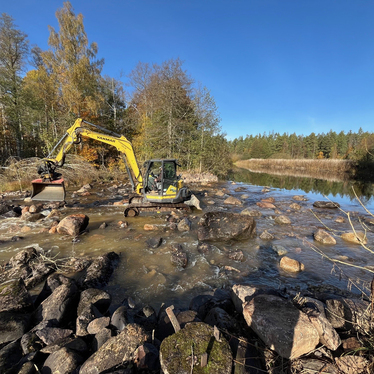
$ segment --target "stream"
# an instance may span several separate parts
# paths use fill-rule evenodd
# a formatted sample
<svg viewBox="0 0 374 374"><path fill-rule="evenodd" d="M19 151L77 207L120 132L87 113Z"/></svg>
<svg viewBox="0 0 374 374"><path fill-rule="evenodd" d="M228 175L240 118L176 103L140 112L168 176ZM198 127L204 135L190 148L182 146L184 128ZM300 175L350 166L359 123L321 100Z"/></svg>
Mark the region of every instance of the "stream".
<svg viewBox="0 0 374 374"><path fill-rule="evenodd" d="M187 215L192 224L191 231L183 232L171 230L167 221L167 213L143 212L137 217L123 217L124 206L109 205L122 199L123 186L94 184L89 196L71 195L79 188L67 189L67 206L61 209L62 217L76 213L86 214L89 218L88 232L81 235L74 241L68 236L40 232L44 228L50 228L51 221L24 222L19 218L0 218L0 261L7 261L21 249L31 246L44 251L45 255L52 259L70 257L98 256L110 251L120 254L121 259L112 279L106 288L117 303L130 296L136 303L150 304L157 309L162 303L171 304L181 308L187 308L192 297L237 283L268 286L278 289L292 289L297 291L335 288L360 293L359 287L368 291L373 273L359 267L363 267L374 270L374 254L360 246L344 242L340 237L341 233L352 229L345 213L349 211L355 230L363 231L360 221L373 231L374 219L364 209L351 193L344 192L352 189L346 184L337 192L336 182L330 182L333 188L330 192L324 187L320 192L314 186L324 184L299 180L292 188L287 177L287 184L273 177L265 179L267 183L260 183L242 169L230 176L231 180L201 185L191 184L190 188L201 202L202 212L195 209ZM240 212L246 208L251 208L261 213L261 217L255 217L257 236L253 239L234 242L216 242L212 251L207 254L200 253L197 249L198 242L196 232L200 218L206 211ZM279 266L280 256L275 251L280 248L286 250L288 256L305 264L305 270L298 273L285 273ZM188 265L184 269L176 267L171 263L171 244L181 244L188 255ZM331 246L317 244L312 237L317 228L329 228L335 237L338 244ZM374 205L370 185L359 188L359 195L368 210L374 213ZM325 201L329 199L338 202L343 210L313 208L314 201ZM277 210L260 208L255 204L269 197L273 198ZM291 219L291 225L277 225L273 219L280 214L284 214ZM162 237L162 245L154 250L147 245L147 239ZM229 258L228 253L234 250L243 252L243 260L239 262ZM242 205L230 205L223 203L229 195L241 199ZM274 240L262 240L259 236L265 229L274 236ZM15 205L26 205L20 197L7 197ZM321 252L331 258L353 265L335 264L322 256ZM374 250L372 231L367 231L369 249ZM147 231L143 228L145 224L155 225L156 230ZM304 196L307 201L294 201L295 194ZM297 202L302 208L296 211L289 206ZM121 227L118 221L127 221L128 227ZM344 223L335 222L338 217L344 217ZM218 191L226 192L223 196L217 196ZM99 228L105 222L107 227ZM16 236L20 241L12 241ZM302 189L303 184L310 187Z"/></svg>

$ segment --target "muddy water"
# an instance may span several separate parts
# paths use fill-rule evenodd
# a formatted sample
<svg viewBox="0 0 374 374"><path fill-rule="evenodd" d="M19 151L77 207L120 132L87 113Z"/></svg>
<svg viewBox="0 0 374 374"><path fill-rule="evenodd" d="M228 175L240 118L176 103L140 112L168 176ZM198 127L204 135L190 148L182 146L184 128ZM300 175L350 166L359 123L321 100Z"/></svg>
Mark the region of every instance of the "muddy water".
<svg viewBox="0 0 374 374"><path fill-rule="evenodd" d="M272 286L277 289L289 288L301 290L323 287L336 287L347 290L347 277L364 287L369 285L373 274L358 268L341 265L342 273L312 248L314 231L319 227L328 226L336 234L337 244L333 246L318 245L319 249L332 258L360 266L374 265L374 255L359 246L343 242L339 234L350 229L348 221L342 211L317 209L312 207L313 201L326 199L319 194L270 188L264 192L263 187L244 183L223 182L206 186L191 186L202 203L203 211L194 210L188 216L192 223L192 230L188 232L172 231L166 221L166 213L143 213L138 217L124 219L122 206L107 206L109 197L115 200L121 199L102 186L94 186L90 196L70 198L72 191L68 191L67 206L61 210L63 216L75 213L83 213L89 216L89 231L73 242L71 237L39 232L50 225L50 221L42 220L35 223L26 223L17 218L0 219L0 237L3 242L0 246L0 260L9 260L19 249L31 246L41 248L51 258L95 256L111 251L121 254L121 260L107 288L118 302L130 296L138 303L148 303L158 308L163 302L186 308L193 296L210 291L218 287L226 287L238 282L242 283ZM262 215L256 218L258 237L247 241L225 243L218 241L210 254L202 254L197 251L198 242L196 232L199 220L204 212L214 210L239 212L248 207L260 211ZM305 266L305 271L295 274L286 273L279 268L279 255L273 250L279 246L288 251L289 256L302 262ZM188 266L183 270L172 265L170 245L178 242L188 254ZM355 212L353 219L356 229L361 230L357 219L368 216L357 202L339 197L339 201L345 211ZM269 209L261 209L255 204L262 199L272 197L279 212ZM290 208L295 194L302 194L307 197L307 201L298 202L302 207L299 212ZM274 218L281 213L287 215L292 221L291 225L282 226L275 224ZM224 201L229 195L237 197L244 203L240 206L225 205ZM243 261L238 262L228 258L228 253L235 250L244 252ZM148 248L147 239L162 237L162 245L156 249ZM265 230L274 235L275 239L270 241L261 240L258 235ZM156 225L156 231L144 231L145 223ZM374 242L373 232L368 232L369 246ZM227 195L217 198L216 192L225 189ZM128 227L122 229L117 222L128 221ZM338 223L334 220L340 216L345 218L345 223ZM24 238L15 242L10 241L15 235ZM14 204L24 204L22 200L13 199ZM99 228L104 221L107 225L104 229ZM311 208L317 216L312 214Z"/></svg>

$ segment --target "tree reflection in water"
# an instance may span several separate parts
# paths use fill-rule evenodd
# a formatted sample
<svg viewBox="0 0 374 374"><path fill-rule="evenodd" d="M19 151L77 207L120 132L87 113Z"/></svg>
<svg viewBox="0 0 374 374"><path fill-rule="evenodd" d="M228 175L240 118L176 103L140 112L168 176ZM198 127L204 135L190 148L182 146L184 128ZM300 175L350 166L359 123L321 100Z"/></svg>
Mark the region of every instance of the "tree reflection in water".
<svg viewBox="0 0 374 374"><path fill-rule="evenodd" d="M361 200L363 204L368 203L374 194L374 186L371 182L352 180L345 177L340 179L335 176L333 178L323 179L319 176L302 175L299 171L296 175L285 175L283 171L276 174L269 174L264 172L252 171L240 168L234 168L232 172L228 175L228 179L237 182L241 182L259 186L267 186L275 188L290 190L301 190L307 193L318 193L328 195L339 196L343 198L355 199L354 191Z"/></svg>

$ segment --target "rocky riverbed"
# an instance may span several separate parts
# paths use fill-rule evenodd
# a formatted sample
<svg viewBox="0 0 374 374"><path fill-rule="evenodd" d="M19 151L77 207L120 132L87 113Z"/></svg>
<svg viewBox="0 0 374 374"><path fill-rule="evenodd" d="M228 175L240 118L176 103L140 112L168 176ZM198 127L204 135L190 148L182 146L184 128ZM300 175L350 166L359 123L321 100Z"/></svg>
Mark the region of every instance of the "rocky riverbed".
<svg viewBox="0 0 374 374"><path fill-rule="evenodd" d="M164 213L160 216L144 215L140 226L124 218L108 224L105 220L92 223L89 207L122 203L120 198L109 199L106 193L112 191L110 196L126 195L129 186L110 186L100 189L87 186L75 192L67 207L62 204L43 205L26 202L16 203L15 196L4 196L0 207L1 223L7 232L1 238L3 248L12 248L7 259L4 252L0 279L0 373L221 373L370 373L373 369L372 313L369 294L364 288L367 282L357 282L364 292L334 287L292 286L292 280L313 271L297 250L291 250L286 239L299 237L307 228L295 232L295 226L300 225L301 211L313 210L319 219L314 226L309 225L308 238L317 249L323 249L332 259L351 262L341 254L333 258L330 248L347 246L358 252L372 241L371 231L351 233L349 221L365 222L367 228L372 224L370 215L353 213L347 218L337 205L326 201L309 201L302 196L293 196L289 201L281 200L268 188L249 195L247 187L233 185L230 189L210 182L195 184L193 189L202 210L193 209L191 213ZM204 262L204 269L213 268L223 275L200 294L186 292L182 303L166 300L156 308L152 302L145 303L121 283L121 290L113 284L121 269L126 250L107 251L100 253L89 252L83 255L55 256L35 245L25 246L28 235L37 235L78 245L91 237L98 242L115 231L132 238L134 244L140 237L147 252L166 260L180 274L192 274L194 267L191 263ZM256 268L252 276L246 270L251 262L246 247L258 249L262 246L272 253L271 266L277 267L273 277L288 277L287 287L274 287L271 282L260 282L267 269ZM177 288L179 280L170 269L146 265L145 278L167 285L167 277L172 274ZM330 226L339 225L339 233L323 225L328 220Z"/></svg>

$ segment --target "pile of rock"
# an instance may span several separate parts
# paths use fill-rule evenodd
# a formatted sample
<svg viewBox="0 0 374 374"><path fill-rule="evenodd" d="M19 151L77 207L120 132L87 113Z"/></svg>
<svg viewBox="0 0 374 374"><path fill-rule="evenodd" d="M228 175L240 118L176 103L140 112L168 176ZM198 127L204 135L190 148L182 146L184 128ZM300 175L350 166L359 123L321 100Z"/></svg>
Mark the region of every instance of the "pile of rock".
<svg viewBox="0 0 374 374"><path fill-rule="evenodd" d="M55 271L56 267L44 266L50 271L44 271L37 278L33 279L35 264L42 262L39 254L33 247L20 252L10 260L3 272L0 288L0 373L139 373L188 373L192 372L223 373L245 373L266 371L272 374L275 361L281 360L286 367L294 372L364 373L373 368L374 362L371 355L343 355L361 349L366 337L371 330L370 305L368 301L341 297L329 294L320 294L318 299L310 295L286 294L271 289L241 285L234 285L231 290L217 289L214 294L198 296L191 300L189 310L179 310L164 306L157 312L150 305L135 306L130 297L120 305L114 305L110 294L102 289L108 282L119 260L119 256L112 252L91 260L70 261L70 269L81 270L80 275L73 279ZM43 278L47 277L42 291L33 298L28 291Z"/></svg>

